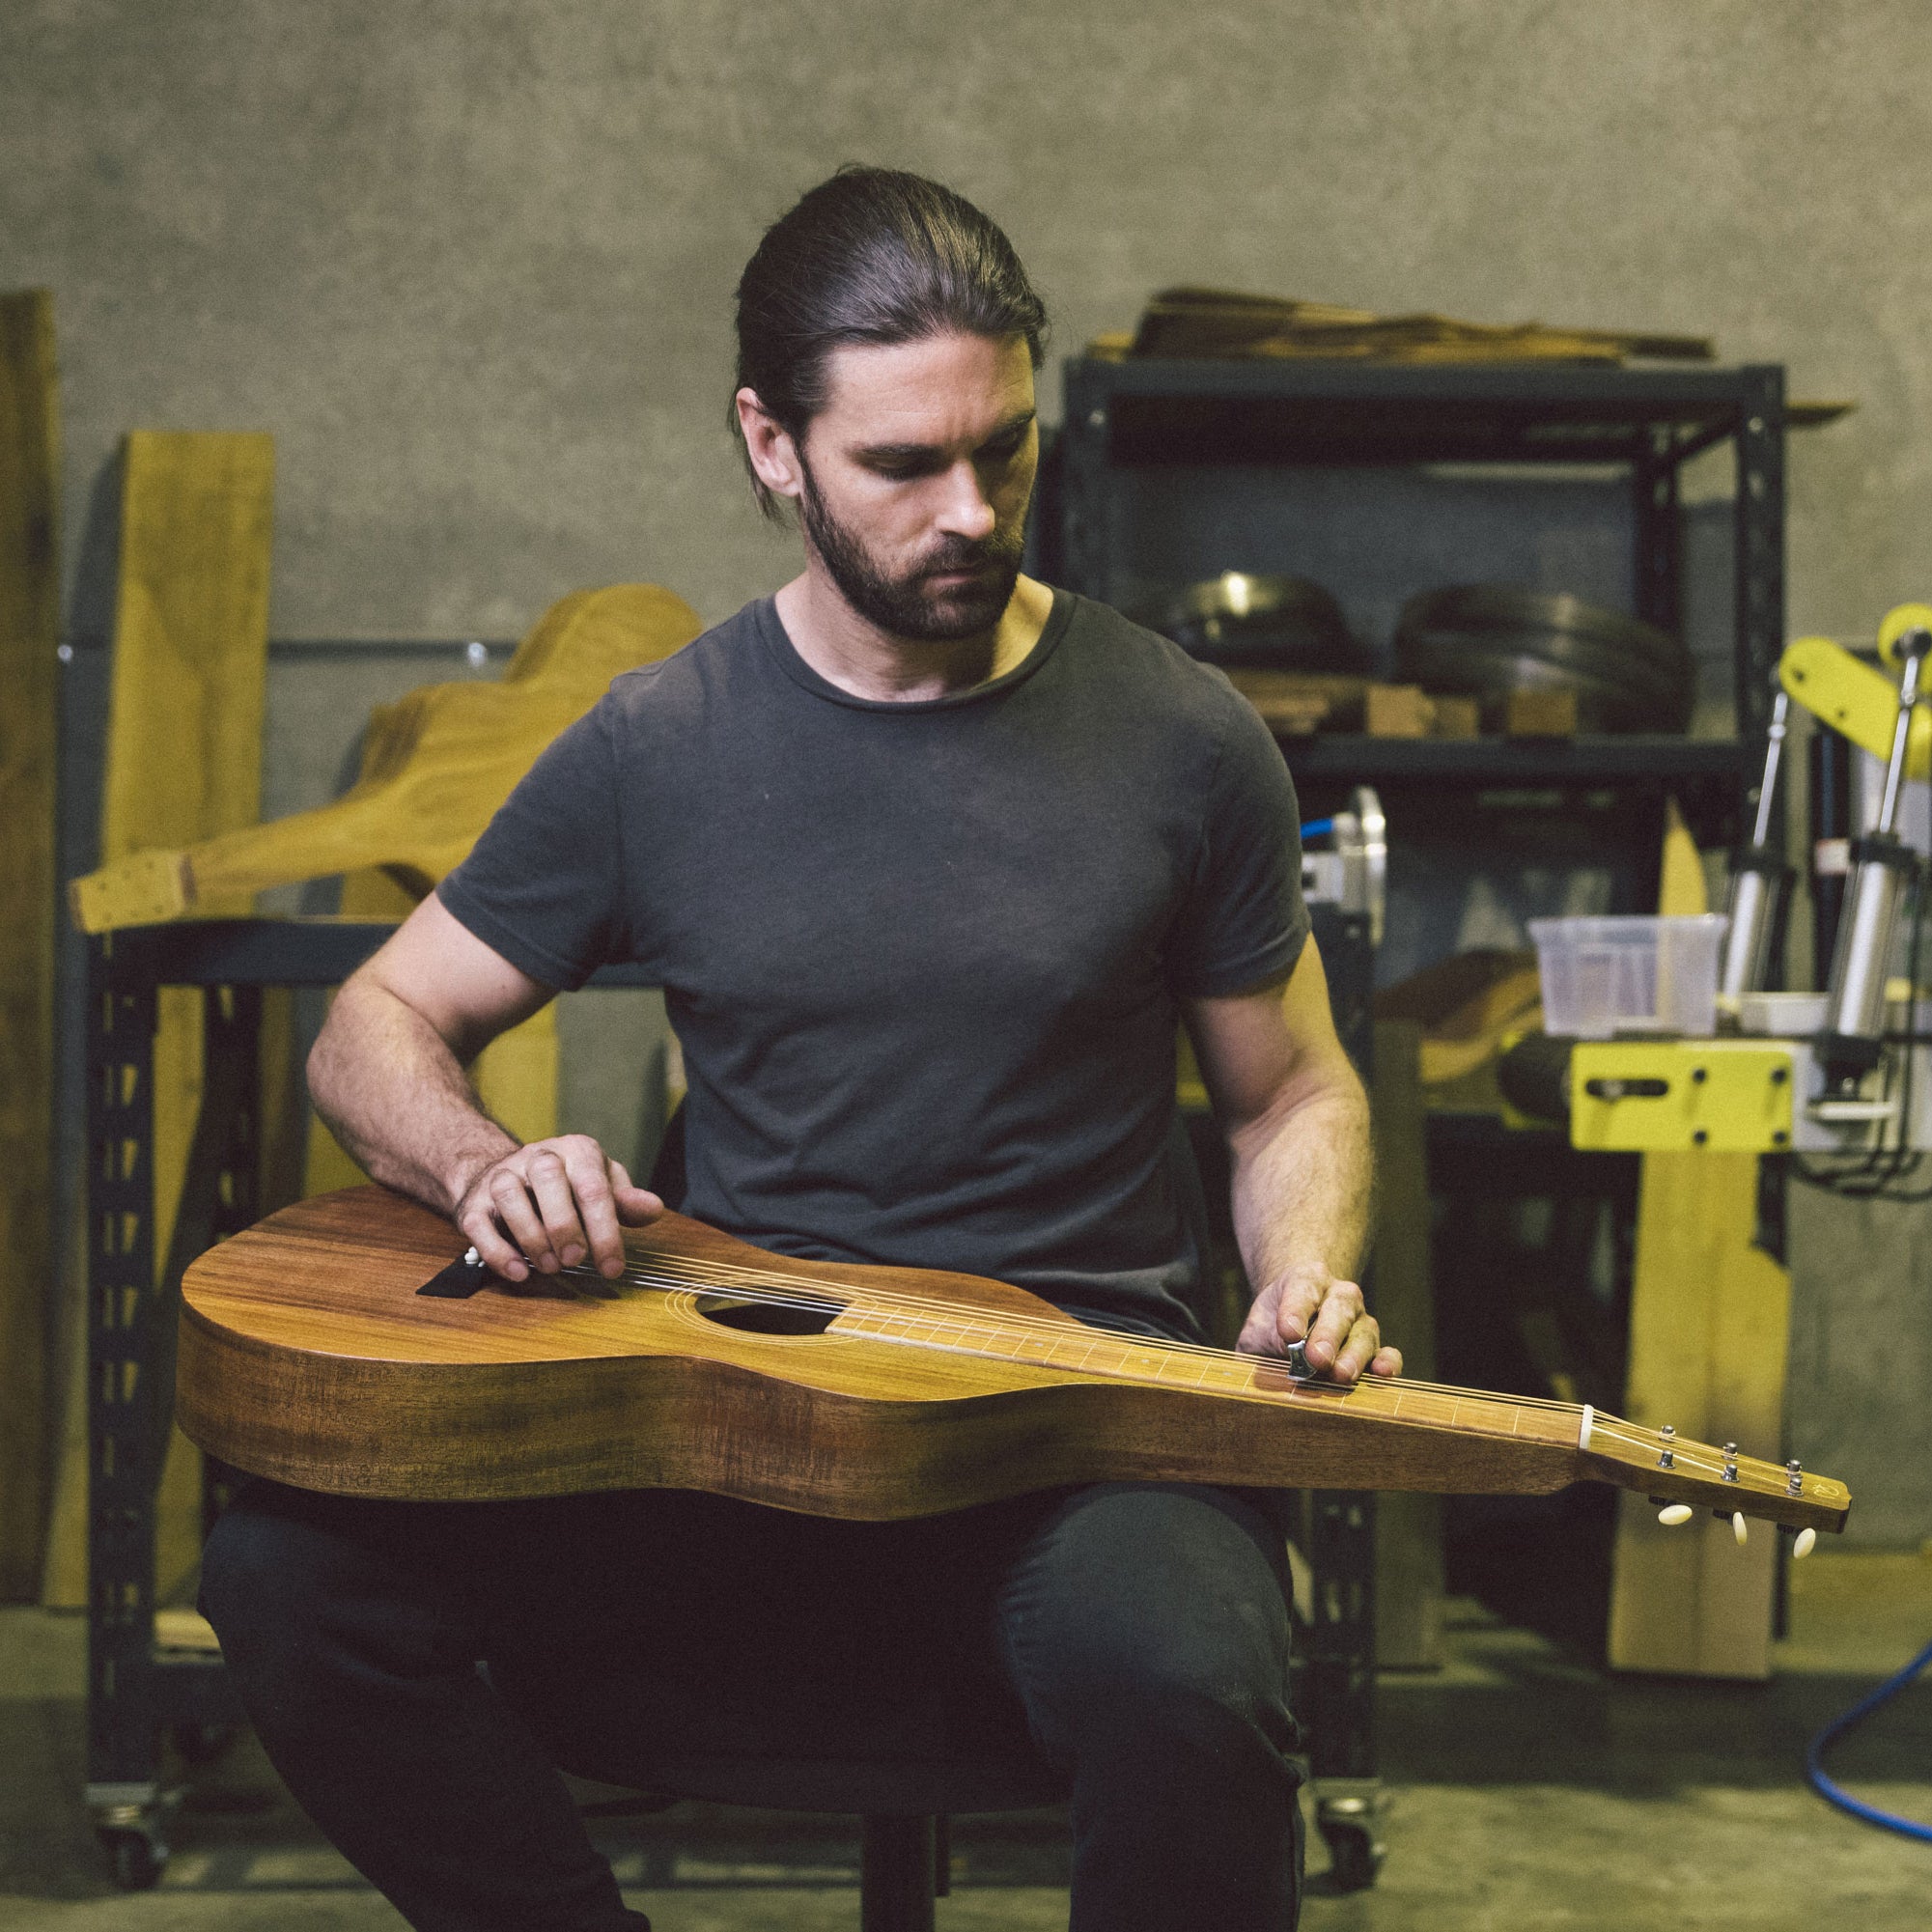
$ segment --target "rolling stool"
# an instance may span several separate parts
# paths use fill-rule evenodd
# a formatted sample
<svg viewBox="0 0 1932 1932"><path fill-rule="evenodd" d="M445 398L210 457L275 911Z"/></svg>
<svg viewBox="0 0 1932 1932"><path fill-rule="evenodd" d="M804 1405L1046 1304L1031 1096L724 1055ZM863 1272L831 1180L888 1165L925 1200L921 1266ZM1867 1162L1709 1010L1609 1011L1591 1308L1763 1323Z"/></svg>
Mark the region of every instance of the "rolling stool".
<svg viewBox="0 0 1932 1932"><path fill-rule="evenodd" d="M953 1814L1027 1808L1066 1799L1067 1785L1022 1739L1004 1751L984 1744L950 1757L882 1757L866 1760L654 1758L634 1764L591 1752L562 1766L577 1777L641 1789L639 1802L591 1807L592 1813L658 1808L685 1798L765 1809L856 1813L862 1821L860 1932L934 1932L936 1897L948 1891L947 1820Z"/></svg>
<svg viewBox="0 0 1932 1932"><path fill-rule="evenodd" d="M615 1683L591 1699L550 1682L541 1665L490 1669L491 1679L531 1725L559 1768L571 1776L636 1792L638 1797L586 1806L587 1817L659 1810L683 1799L773 1810L856 1814L862 1821L861 1932L934 1932L934 1899L947 1890L946 1821L952 1814L1022 1809L1065 1801L1071 1786L1035 1749L1017 1700L984 1696L982 1687L951 1684L942 1668L911 1697L855 1726L839 1711L776 1719L715 1749L702 1727L704 1671L687 1681L698 1693L665 1727L652 1693Z"/></svg>

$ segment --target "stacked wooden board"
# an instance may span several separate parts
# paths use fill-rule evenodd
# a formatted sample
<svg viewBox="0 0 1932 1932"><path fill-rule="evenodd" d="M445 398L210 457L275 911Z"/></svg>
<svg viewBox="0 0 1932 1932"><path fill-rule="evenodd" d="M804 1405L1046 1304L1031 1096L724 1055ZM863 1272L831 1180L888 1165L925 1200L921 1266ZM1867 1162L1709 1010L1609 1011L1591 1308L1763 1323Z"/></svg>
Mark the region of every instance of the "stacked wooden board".
<svg viewBox="0 0 1932 1932"><path fill-rule="evenodd" d="M53 1155L53 1027L58 584L58 411L51 295L45 290L0 294L0 1602L29 1598L38 1591L47 1455L47 1285L55 1274Z"/></svg>

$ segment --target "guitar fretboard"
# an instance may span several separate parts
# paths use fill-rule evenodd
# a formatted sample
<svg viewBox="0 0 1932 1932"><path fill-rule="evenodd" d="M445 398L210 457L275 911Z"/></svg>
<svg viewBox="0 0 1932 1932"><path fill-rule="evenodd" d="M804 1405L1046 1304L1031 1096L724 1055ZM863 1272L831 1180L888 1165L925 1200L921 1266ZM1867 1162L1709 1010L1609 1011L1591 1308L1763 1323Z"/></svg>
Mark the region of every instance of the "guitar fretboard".
<svg viewBox="0 0 1932 1932"><path fill-rule="evenodd" d="M1002 1321L997 1315L910 1310L875 1304L859 1299L836 1319L832 1333L991 1358L1023 1364L1246 1399L1297 1404L1317 1403L1366 1417L1459 1432L1576 1444L1583 1413L1575 1405L1525 1404L1481 1392L1368 1378L1349 1386L1294 1377L1280 1360L1230 1352L1163 1344L1088 1328Z"/></svg>

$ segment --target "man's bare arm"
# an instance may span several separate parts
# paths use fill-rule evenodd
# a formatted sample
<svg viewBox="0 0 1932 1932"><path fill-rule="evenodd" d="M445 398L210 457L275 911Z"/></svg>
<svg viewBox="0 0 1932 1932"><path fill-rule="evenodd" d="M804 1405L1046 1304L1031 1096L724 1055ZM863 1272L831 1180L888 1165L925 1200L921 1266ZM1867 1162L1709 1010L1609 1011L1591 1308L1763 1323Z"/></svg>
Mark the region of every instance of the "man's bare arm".
<svg viewBox="0 0 1932 1932"><path fill-rule="evenodd" d="M1186 1017L1209 1093L1231 1150L1235 1228L1249 1279L1260 1287L1238 1346L1270 1354L1305 1339L1308 1363L1338 1381L1351 1382L1364 1370L1385 1375L1400 1373L1400 1353L1381 1346L1379 1330L1354 1279L1365 1244L1372 1171L1366 1096L1334 1032L1319 952L1310 939L1290 978L1233 996L1189 1001Z"/></svg>
<svg viewBox="0 0 1932 1932"><path fill-rule="evenodd" d="M553 995L453 918L434 894L340 991L308 1060L309 1085L318 1111L349 1152L376 1178L451 1216L496 1273L515 1280L528 1275L528 1262L546 1274L593 1256L603 1273L614 1275L624 1266L620 1224L641 1224L663 1207L586 1135L566 1135L523 1145L486 1113L462 1069L489 1041L539 1009Z"/></svg>

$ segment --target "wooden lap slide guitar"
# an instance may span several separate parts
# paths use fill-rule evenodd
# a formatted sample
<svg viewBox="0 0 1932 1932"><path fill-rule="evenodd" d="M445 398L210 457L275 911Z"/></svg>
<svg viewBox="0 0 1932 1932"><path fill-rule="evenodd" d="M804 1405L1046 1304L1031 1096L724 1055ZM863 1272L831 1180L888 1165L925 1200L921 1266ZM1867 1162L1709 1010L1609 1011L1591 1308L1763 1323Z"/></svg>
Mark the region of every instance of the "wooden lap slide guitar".
<svg viewBox="0 0 1932 1932"><path fill-rule="evenodd" d="M383 1498L508 1498L643 1486L701 1489L818 1515L873 1520L930 1515L1048 1487L1103 1479L1477 1493L1550 1493L1585 1478L1801 1529L1841 1529L1850 1498L1839 1483L1742 1457L1729 1477L1720 1450L1627 1425L1589 1408L1368 1377L1350 1388L1297 1377L1292 1362L1097 1331L1024 1291L986 1278L905 1268L825 1264L773 1255L674 1213L626 1236L628 1271L614 1283L586 1269L508 1285L467 1260L448 1220L386 1190L366 1186L306 1200L214 1246L186 1272L177 1406L185 1433L224 1462L301 1488Z"/></svg>

